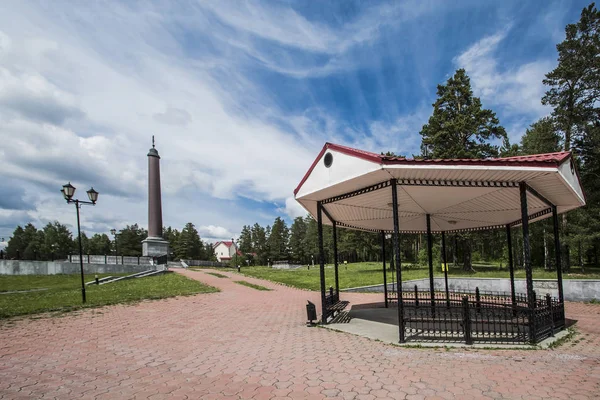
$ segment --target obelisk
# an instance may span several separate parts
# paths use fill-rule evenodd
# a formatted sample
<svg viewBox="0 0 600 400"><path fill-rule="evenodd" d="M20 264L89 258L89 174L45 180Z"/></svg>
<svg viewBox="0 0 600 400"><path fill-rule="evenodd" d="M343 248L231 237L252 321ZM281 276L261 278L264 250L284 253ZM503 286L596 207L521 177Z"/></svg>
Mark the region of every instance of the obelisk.
<svg viewBox="0 0 600 400"><path fill-rule="evenodd" d="M162 238L162 210L161 195L160 172L160 157L156 149L153 135L152 140L152 147L147 155L148 159L148 237L142 241L143 249L143 256L161 256L169 253L169 243Z"/></svg>

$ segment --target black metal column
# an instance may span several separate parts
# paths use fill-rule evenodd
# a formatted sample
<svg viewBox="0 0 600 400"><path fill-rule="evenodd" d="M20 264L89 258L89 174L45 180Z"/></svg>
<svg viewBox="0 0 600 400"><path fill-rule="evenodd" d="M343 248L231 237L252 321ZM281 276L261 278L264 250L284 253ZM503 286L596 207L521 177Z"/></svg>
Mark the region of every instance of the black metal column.
<svg viewBox="0 0 600 400"><path fill-rule="evenodd" d="M393 239L394 252L396 261L396 289L398 300L397 311L398 309L399 331L399 343L405 343L405 331L403 313L402 283L401 272L400 244L400 240L398 207L397 184L396 178L391 180L392 197L393 219L394 230Z"/></svg>
<svg viewBox="0 0 600 400"><path fill-rule="evenodd" d="M535 300L534 296L531 259L530 249L528 217L527 198L527 186L524 182L520 182L519 186L520 192L521 210L523 238L524 261L524 265L526 276L527 297L529 313L529 339L533 344L536 340L534 318Z"/></svg>
<svg viewBox="0 0 600 400"><path fill-rule="evenodd" d="M445 233L443 230L441 234L442 236L442 261L444 265L444 270L445 290L447 307L450 307L449 291L448 282L448 265L447 261L446 248Z"/></svg>
<svg viewBox="0 0 600 400"><path fill-rule="evenodd" d="M553 224L555 251L556 266L557 270L558 295L560 303L564 303L563 284L562 272L561 251L561 247L559 233L559 226L558 215L556 206L552 206Z"/></svg>
<svg viewBox="0 0 600 400"><path fill-rule="evenodd" d="M322 218L322 205L319 201L317 204L317 213L318 235L319 258L320 270L320 282L322 314L322 323L327 324L326 303L325 274L324 255L323 237Z"/></svg>
<svg viewBox="0 0 600 400"><path fill-rule="evenodd" d="M381 230L382 252L383 274L384 293L385 303L385 307L388 308L388 297L387 280L386 261L385 240L385 232Z"/></svg>
<svg viewBox="0 0 600 400"><path fill-rule="evenodd" d="M511 227L508 223L506 226L506 230L508 249L508 261L510 278L511 296L511 301L513 310L516 310L516 296L515 292L514 271L513 251L512 246Z"/></svg>
<svg viewBox="0 0 600 400"><path fill-rule="evenodd" d="M79 211L80 205L78 200L74 201L77 213L77 224L78 232L79 252L80 272L81 276L82 294L82 302L86 304L86 293L84 277L83 259L82 242L80 226L80 215Z"/></svg>
<svg viewBox="0 0 600 400"><path fill-rule="evenodd" d="M429 269L429 276L431 304L432 310L436 309L435 308L435 292L434 285L433 266L432 243L431 222L431 218L430 214L426 214L427 238L427 249Z"/></svg>
<svg viewBox="0 0 600 400"><path fill-rule="evenodd" d="M339 289L338 266L338 258L337 235L337 225L335 221L332 222L333 240L334 264L335 283L336 295L339 300Z"/></svg>

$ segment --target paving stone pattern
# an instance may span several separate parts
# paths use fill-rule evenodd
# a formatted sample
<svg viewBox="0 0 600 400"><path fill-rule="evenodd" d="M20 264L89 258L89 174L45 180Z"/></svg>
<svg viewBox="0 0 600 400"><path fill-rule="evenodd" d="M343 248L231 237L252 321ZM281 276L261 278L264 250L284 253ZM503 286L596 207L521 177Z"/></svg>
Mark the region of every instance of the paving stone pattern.
<svg viewBox="0 0 600 400"><path fill-rule="evenodd" d="M0 321L0 399L75 398L98 399L299 399L318 399L328 397L340 399L463 399L471 398L552 399L588 399L600 397L600 305L568 304L567 316L578 320L578 337L555 350L531 351L402 348L343 333L305 326L307 298L317 303L320 295L250 278L242 279L274 289L269 292L258 291L203 272L180 270L182 274L220 288L221 292L84 311L51 318ZM379 294L343 294L354 304L381 301ZM229 277L236 277L236 273L226 272Z"/></svg>

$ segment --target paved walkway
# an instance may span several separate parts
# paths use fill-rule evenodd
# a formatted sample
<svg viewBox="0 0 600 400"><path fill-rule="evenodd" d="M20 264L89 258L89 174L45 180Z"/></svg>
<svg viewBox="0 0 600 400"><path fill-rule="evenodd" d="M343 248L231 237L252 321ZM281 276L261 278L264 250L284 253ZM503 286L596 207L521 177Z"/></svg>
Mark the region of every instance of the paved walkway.
<svg viewBox="0 0 600 400"><path fill-rule="evenodd" d="M57 318L27 319L0 322L0 399L56 398L121 399L133 398L212 399L286 399L331 397L349 399L464 399L469 398L588 399L600 397L600 305L568 304L567 317L579 319L577 340L554 350L534 351L498 350L428 350L395 347L353 335L304 326L306 299L318 300L318 294L248 278L243 279L272 288L271 292L261 292L202 272L178 271L185 275L220 288L221 292L84 311ZM345 298L355 303L379 301L379 296L366 294L344 294Z"/></svg>

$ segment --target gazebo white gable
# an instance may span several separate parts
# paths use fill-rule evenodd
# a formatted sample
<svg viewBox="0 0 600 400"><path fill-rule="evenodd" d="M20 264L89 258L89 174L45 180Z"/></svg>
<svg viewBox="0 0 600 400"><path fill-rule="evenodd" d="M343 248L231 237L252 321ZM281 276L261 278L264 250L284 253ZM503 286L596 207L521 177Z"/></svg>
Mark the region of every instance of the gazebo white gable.
<svg viewBox="0 0 600 400"><path fill-rule="evenodd" d="M424 160L390 157L334 144L326 143L319 155L295 191L296 200L316 219L318 202L322 203L325 214L323 222L330 225L335 220L338 225L362 230L391 232L393 228L391 200L391 184L394 179L398 189L398 206L400 230L406 232L426 232L426 216L430 215L432 232L459 231L493 228L520 223L521 215L519 184L524 183L528 188L527 196L528 212L530 221L550 216L551 205L555 205L559 214L584 205L585 200L570 153L564 152L539 155L477 160Z"/></svg>

